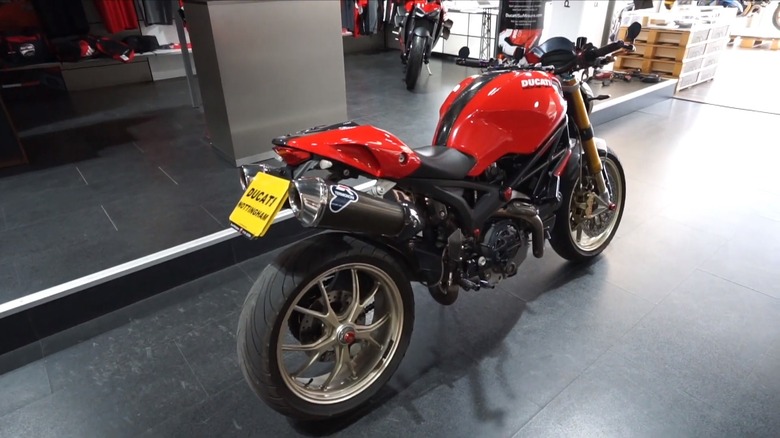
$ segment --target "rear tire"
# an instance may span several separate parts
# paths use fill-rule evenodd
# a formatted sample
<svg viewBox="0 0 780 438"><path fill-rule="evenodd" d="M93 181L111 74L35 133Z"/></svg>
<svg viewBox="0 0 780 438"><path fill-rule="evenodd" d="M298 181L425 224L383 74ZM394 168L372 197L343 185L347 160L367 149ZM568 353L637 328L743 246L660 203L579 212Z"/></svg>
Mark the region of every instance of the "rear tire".
<svg viewBox="0 0 780 438"><path fill-rule="evenodd" d="M625 203L626 189L625 173L617 157L610 149L605 154L600 150L603 165L609 176L610 191L616 207L615 211L602 213L592 219L582 220L579 228L575 223L575 219L581 212L578 205L583 192L579 176L564 186L562 192L563 204L556 213L555 225L552 229L550 243L554 250L563 258L573 262L587 262L602 253L610 243L618 229L622 218ZM597 234L591 230L583 231L583 227L604 226L596 220L610 214L612 214L603 232L591 238L589 234ZM587 238L593 241L582 242L582 234L588 234ZM583 162L583 172L587 172L587 164Z"/></svg>
<svg viewBox="0 0 780 438"><path fill-rule="evenodd" d="M246 299L240 316L237 337L239 363L244 376L252 390L270 407L286 416L306 420L319 420L346 414L358 408L376 394L397 369L407 349L411 337L414 318L414 304L412 288L403 268L391 255L381 249L347 235L333 233L320 235L300 243L285 251L261 273ZM288 367L289 359L299 355L299 365ZM331 361L333 369L317 375L318 369L329 368ZM351 330L351 339L344 334Z"/></svg>
<svg viewBox="0 0 780 438"><path fill-rule="evenodd" d="M412 91L415 87L421 72L423 62L423 58L425 50L425 38L419 36L415 36L411 43L409 56L406 68L406 76L405 81L408 90Z"/></svg>

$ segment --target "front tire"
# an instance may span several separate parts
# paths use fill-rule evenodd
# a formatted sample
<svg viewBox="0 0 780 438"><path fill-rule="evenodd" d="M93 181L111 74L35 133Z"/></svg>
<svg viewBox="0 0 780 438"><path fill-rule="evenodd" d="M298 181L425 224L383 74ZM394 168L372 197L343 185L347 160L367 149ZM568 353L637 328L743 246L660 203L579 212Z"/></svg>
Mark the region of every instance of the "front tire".
<svg viewBox="0 0 780 438"><path fill-rule="evenodd" d="M426 43L425 38L419 36L415 36L411 43L408 60L406 67L406 74L405 81L408 90L412 91L415 87L421 72Z"/></svg>
<svg viewBox="0 0 780 438"><path fill-rule="evenodd" d="M237 338L239 363L245 378L254 392L269 406L286 416L306 420L319 420L346 414L356 409L377 393L397 369L410 341L414 318L414 305L412 289L403 269L393 257L381 249L349 236L340 234L324 234L300 243L289 249L263 271L249 293L240 315Z"/></svg>
<svg viewBox="0 0 780 438"><path fill-rule="evenodd" d="M773 13L772 22L776 29L780 30L780 3Z"/></svg>
<svg viewBox="0 0 780 438"><path fill-rule="evenodd" d="M550 242L554 250L563 258L573 262L586 262L601 254L610 243L618 229L624 210L626 191L626 184L624 170L616 155L610 150L605 152L600 151L603 166L606 171L608 188L614 205L614 211L600 205L594 198L593 187L594 183L588 175L589 171L584 159L582 173L569 184L564 184L562 192L563 203L556 214L555 224L552 230Z"/></svg>

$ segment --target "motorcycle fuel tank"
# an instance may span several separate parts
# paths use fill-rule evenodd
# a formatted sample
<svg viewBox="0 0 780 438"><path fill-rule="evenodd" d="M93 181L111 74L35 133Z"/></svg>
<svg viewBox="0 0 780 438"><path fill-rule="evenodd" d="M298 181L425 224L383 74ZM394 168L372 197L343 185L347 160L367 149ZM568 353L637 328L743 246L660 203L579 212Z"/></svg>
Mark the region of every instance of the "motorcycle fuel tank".
<svg viewBox="0 0 780 438"><path fill-rule="evenodd" d="M555 76L544 72L515 70L516 71L492 72L467 78L452 91L440 109L440 118L432 143L454 148L475 158L477 163L468 175L478 176L491 164L506 155L526 155L536 152L562 123L566 114L566 102L561 91L561 84Z"/></svg>

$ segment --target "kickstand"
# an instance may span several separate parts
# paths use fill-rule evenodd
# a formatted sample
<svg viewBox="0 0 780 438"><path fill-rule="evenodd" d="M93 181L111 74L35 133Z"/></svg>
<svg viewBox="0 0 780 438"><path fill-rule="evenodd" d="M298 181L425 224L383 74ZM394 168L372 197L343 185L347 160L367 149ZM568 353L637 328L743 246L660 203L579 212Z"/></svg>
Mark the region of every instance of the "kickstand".
<svg viewBox="0 0 780 438"><path fill-rule="evenodd" d="M428 72L429 76L432 76L432 72L430 68L429 64L425 64L426 67Z"/></svg>

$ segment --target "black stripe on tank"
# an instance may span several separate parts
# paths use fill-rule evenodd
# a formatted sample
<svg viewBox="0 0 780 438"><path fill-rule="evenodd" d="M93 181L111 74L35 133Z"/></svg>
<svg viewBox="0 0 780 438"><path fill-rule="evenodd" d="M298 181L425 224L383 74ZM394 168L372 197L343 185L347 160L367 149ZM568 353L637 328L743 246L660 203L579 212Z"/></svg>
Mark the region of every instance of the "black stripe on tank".
<svg viewBox="0 0 780 438"><path fill-rule="evenodd" d="M490 72L482 75L475 79L454 101L442 118L436 133L435 138L434 145L445 146L452 127L464 108L479 91L486 85L501 74L507 72Z"/></svg>

